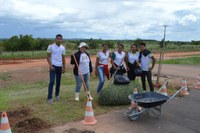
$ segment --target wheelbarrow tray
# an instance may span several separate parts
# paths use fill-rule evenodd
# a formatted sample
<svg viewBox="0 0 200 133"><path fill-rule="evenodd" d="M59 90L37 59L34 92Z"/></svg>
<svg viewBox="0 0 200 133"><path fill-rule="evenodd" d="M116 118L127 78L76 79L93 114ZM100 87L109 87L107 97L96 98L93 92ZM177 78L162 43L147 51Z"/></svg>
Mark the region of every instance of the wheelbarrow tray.
<svg viewBox="0 0 200 133"><path fill-rule="evenodd" d="M137 102L138 105L144 108L150 108L154 107L159 106L166 102L170 97L166 96L156 92L142 92L144 93L139 93L131 95L129 95L129 99L133 101Z"/></svg>

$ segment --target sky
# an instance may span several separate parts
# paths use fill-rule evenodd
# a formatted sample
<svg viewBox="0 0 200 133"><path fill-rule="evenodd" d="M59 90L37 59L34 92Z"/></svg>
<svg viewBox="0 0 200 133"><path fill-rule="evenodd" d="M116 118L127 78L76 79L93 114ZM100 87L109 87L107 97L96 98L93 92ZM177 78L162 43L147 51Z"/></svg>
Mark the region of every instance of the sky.
<svg viewBox="0 0 200 133"><path fill-rule="evenodd" d="M36 39L37 37L44 38L55 38L55 34L61 33L65 39L76 38L113 39L134 39L138 38L145 39L152 39L161 40L164 35L164 29L163 25L167 25L166 30L166 40L183 41L200 40L200 0L0 0L0 38L8 38L14 35L24 34L33 35Z"/></svg>

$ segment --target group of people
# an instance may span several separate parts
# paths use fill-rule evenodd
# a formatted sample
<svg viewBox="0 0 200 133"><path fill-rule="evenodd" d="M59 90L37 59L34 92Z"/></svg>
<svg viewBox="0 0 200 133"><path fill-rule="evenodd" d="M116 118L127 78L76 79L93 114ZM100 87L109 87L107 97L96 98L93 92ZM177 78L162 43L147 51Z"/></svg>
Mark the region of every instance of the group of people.
<svg viewBox="0 0 200 133"><path fill-rule="evenodd" d="M107 44L102 44L102 50L97 53L95 65L94 70L95 68L95 73L98 77L99 81L97 88L97 93L101 93L106 78L109 80L111 76L115 76L117 74L124 75L127 71L127 75L130 80L135 80L136 77L135 70L137 67L141 67L142 71L141 78L143 90L146 91L146 77L149 84L150 91L155 91L152 82L152 72L151 72L154 67L156 61L152 53L146 48L146 44L142 42L139 46L140 51L139 52L136 44L132 44L129 51L125 52L123 44L117 44L117 50L113 52L109 52ZM66 51L65 47L61 44L63 38L61 34L57 34L56 37L56 42L48 46L47 51L47 61L49 65L49 70L50 80L48 90L48 102L51 103L53 102L52 94L53 92L53 87L56 79L56 85L55 96L56 100L60 100L59 94L60 90L60 86L61 76L65 71L65 61ZM74 65L73 72L75 76L76 83L75 94L75 100L79 102L79 95L82 84L84 85L84 88L87 93L89 98L92 99L91 94L89 87L89 83L90 75L93 71L92 62L90 56L87 52L88 47L86 43L81 42L76 53L72 54L70 64ZM109 61L111 63L111 67L109 70Z"/></svg>

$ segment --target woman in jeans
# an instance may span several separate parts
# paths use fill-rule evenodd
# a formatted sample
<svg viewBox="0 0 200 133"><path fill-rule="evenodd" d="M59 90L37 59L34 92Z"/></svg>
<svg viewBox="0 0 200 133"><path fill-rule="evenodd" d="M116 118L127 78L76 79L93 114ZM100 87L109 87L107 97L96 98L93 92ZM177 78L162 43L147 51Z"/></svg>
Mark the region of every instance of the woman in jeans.
<svg viewBox="0 0 200 133"><path fill-rule="evenodd" d="M135 69L138 64L139 58L139 52L137 52L137 47L134 43L133 45L132 43L130 51L129 50L126 54L126 65L128 78L131 80L135 80L136 76L134 72Z"/></svg>
<svg viewBox="0 0 200 133"><path fill-rule="evenodd" d="M102 51L98 52L97 54L95 66L95 74L98 75L99 83L97 89L97 93L100 93L103 87L106 77L107 77L108 81L109 79L109 75L108 64L108 60L110 56L110 51L109 53L107 44L103 44L102 47Z"/></svg>
<svg viewBox="0 0 200 133"><path fill-rule="evenodd" d="M75 66L74 67L73 71L75 76L76 82L75 99L77 101L79 101L79 95L82 84L82 81L81 74L83 78L87 88L88 94L89 99L94 99L91 96L89 88L89 82L90 74L92 71L92 65L91 60L89 55L86 51L87 47L86 43L82 42L79 46L79 50L74 54L74 56L72 56L71 57L71 61L70 63ZM78 66L77 67L75 60L76 59L76 60L78 64ZM75 56L75 58L74 60L74 58ZM78 68L79 66L79 70Z"/></svg>

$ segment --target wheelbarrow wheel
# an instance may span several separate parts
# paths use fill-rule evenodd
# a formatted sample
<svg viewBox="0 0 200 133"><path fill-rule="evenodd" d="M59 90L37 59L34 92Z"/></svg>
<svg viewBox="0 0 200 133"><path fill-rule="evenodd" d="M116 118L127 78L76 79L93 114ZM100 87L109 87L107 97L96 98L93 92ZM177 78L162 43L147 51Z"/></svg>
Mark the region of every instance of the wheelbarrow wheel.
<svg viewBox="0 0 200 133"><path fill-rule="evenodd" d="M139 116L138 111L139 113L138 109L132 109L132 110L129 116L130 120L134 121L138 120ZM135 115L134 116L134 114L135 114Z"/></svg>

